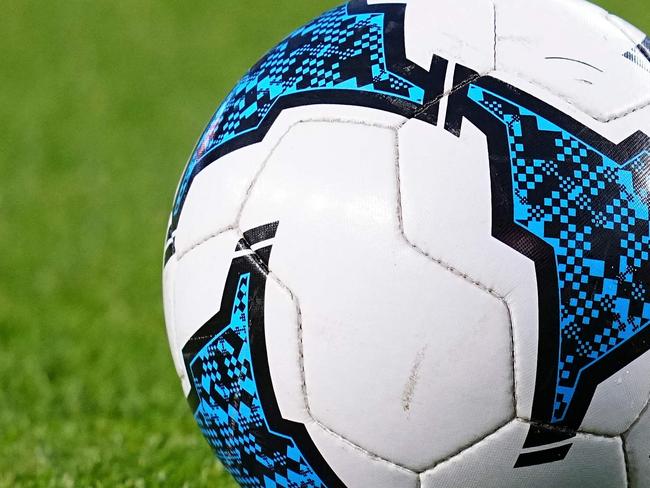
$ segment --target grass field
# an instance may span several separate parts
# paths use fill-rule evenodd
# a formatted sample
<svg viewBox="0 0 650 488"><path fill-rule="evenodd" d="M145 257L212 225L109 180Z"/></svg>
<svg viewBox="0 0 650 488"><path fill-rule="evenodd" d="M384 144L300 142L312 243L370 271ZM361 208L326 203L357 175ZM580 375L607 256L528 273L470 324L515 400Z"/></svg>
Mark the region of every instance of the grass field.
<svg viewBox="0 0 650 488"><path fill-rule="evenodd" d="M187 408L168 353L162 316L160 284L161 250L167 216L177 179L195 139L221 98L248 67L285 34L337 1L253 0L200 0L189 4L170 0L44 2L33 0L7 0L0 18L2 74L0 78L0 236L0 486L85 487L214 486L226 488L234 486L210 453ZM607 6L650 31L647 0L611 0Z"/></svg>

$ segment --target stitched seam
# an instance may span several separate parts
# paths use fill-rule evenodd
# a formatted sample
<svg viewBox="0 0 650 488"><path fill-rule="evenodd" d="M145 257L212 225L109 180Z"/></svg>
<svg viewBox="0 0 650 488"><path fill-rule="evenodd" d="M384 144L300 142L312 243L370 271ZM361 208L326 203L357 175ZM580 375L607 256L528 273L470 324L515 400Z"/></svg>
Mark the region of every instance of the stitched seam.
<svg viewBox="0 0 650 488"><path fill-rule="evenodd" d="M508 330L510 341L512 372L511 392L512 404L512 417L516 416L519 404L518 399L517 366L515 349L514 316L509 304L504 296L499 295L495 290L472 278L470 276L438 258L431 255L408 239L405 231L403 213L401 173L399 133L396 131L394 135L395 139L395 163L397 190L397 209L398 225L400 234L407 244L420 254L457 276L495 298L505 307L508 319Z"/></svg>
<svg viewBox="0 0 650 488"><path fill-rule="evenodd" d="M467 451L475 447L477 447L484 442L497 435L504 429L514 423L522 423L528 425L541 425L546 428L551 428L552 431L554 427L543 424L537 424L521 418L517 417L508 422L473 444L463 449L457 453L437 463L425 472L430 472L435 470L444 464L463 454ZM621 440L620 436L607 437L594 434L589 434L581 432L570 432L583 436L601 439L612 439Z"/></svg>
<svg viewBox="0 0 650 488"><path fill-rule="evenodd" d="M416 475L420 473L420 472L407 467L395 462L382 457L365 448L364 448L353 442L341 434L331 429L315 417L311 416L312 422L325 432L351 448L359 452L373 460L389 465L401 471Z"/></svg>
<svg viewBox="0 0 650 488"><path fill-rule="evenodd" d="M399 231L402 237L410 247L448 271L496 298L508 309L510 315L512 315L509 305L503 296L499 294L493 289L487 286L439 258L431 255L408 239L404 228L399 157L399 129L411 119L407 119L402 124L395 126L376 124L369 124L362 121L346 120L341 119L335 122L376 127L393 131L395 151L395 163L397 178L397 214ZM333 122L329 119L308 119L297 121L290 125L274 145L272 149L254 176L246 192L237 214L235 223L211 233L197 241L186 249L177 254L177 260L180 260L190 252L224 233L240 229L240 223L244 210L261 175L265 169L270 159L289 132L296 126L304 123ZM478 75L448 91L448 95L464 87L483 75ZM440 100L437 99L428 103L428 107Z"/></svg>
<svg viewBox="0 0 650 488"><path fill-rule="evenodd" d="M402 128L409 122L424 114L432 107L439 103L443 99L448 97L464 88L475 81L485 76L489 76L493 71L491 70L486 72L474 75L461 83L442 93L442 94L431 100L418 109L410 116L405 118L403 122L392 129L399 131Z"/></svg>
<svg viewBox="0 0 650 488"><path fill-rule="evenodd" d="M609 24L613 26L627 38L632 44L633 49L637 47L637 43L623 28L613 21L614 16L610 13L603 9L601 9L605 18ZM636 112L650 106L650 99L646 103L638 108L627 113L624 113L617 118L621 118ZM606 121L608 122L612 120Z"/></svg>
<svg viewBox="0 0 650 488"><path fill-rule="evenodd" d="M519 391L517 375L518 376L517 360L515 346L516 346L514 320L514 316L511 307L505 298L501 298L502 301L506 309L508 316L509 328L511 343L512 379L513 399L513 415L518 415L519 402L518 389Z"/></svg>
<svg viewBox="0 0 650 488"><path fill-rule="evenodd" d="M590 437L594 437L604 439L619 439L621 435L613 435L601 433L597 433L579 429L575 430L560 426L536 421L522 417L517 416L515 420L521 421L533 426L554 432L570 435L578 435Z"/></svg>
<svg viewBox="0 0 650 488"><path fill-rule="evenodd" d="M600 117L589 113L586 108L579 104L571 98L558 93L552 88L536 80L531 78L525 74L516 70L498 70L497 65L497 59L498 51L497 46L498 42L497 31L497 16L496 18L497 8L496 3L494 3L495 15L494 19L495 37L495 71L501 71L506 74L511 74L519 77L523 80L528 82L545 90L564 101L585 115L601 123L609 123L626 117L650 106L650 100L642 101L640 104L622 112L616 113L609 117ZM622 28L612 21L612 15L603 9L600 9L605 20L625 36L632 43L633 47L637 45L635 42Z"/></svg>
<svg viewBox="0 0 650 488"><path fill-rule="evenodd" d="M237 230L245 207L260 176L266 167L270 159L288 134L298 125L310 123L344 123L386 129L395 129L403 124L394 125L375 123L369 123L369 122L352 118L315 118L311 119L300 119L290 124L273 145L253 177L245 193L234 220L235 223L228 225L210 233L198 239L182 250L177 250L175 254L176 260L179 261L189 253L214 238L229 231Z"/></svg>
<svg viewBox="0 0 650 488"><path fill-rule="evenodd" d="M438 461L431 466L421 470L414 470L398 463L388 460L369 450L358 445L341 434L331 429L314 415L310 408L304 363L304 348L302 340L302 314L297 296L284 282L263 263L257 252L253 251L251 255L258 270L274 281L289 294L296 308L298 314L297 318L299 333L299 355L302 393L307 415L312 422L329 434L359 452L376 461L384 463L411 474L419 475L419 481L423 474L434 469L460 455L466 451L481 444L509 425L514 422L521 422L528 425L542 427L548 430L569 434L602 439L619 439L623 442L622 437L597 434L579 430L575 431L560 427L532 421L520 417L514 416L486 435L464 446L456 452ZM238 229L241 239L244 239L241 229Z"/></svg>
<svg viewBox="0 0 650 488"><path fill-rule="evenodd" d="M619 18L601 7L601 13L605 20L612 26L617 30L632 43L632 49L636 49L639 43L628 34L628 32L623 29L618 23L613 20L617 18L624 21L624 19Z"/></svg>
<svg viewBox="0 0 650 488"><path fill-rule="evenodd" d="M187 248L177 253L177 261L179 262L186 256L194 250L200 247L213 239L231 231L235 231L236 227L232 225L229 225L213 232L203 237L198 240L193 244Z"/></svg>
<svg viewBox="0 0 650 488"><path fill-rule="evenodd" d="M621 436L621 444L624 461L625 466L626 484L626 488L632 488L632 484L631 465L628 454L627 449L625 437Z"/></svg>
<svg viewBox="0 0 650 488"><path fill-rule="evenodd" d="M640 421L643 416L650 411L650 397L649 397L644 406L640 412L636 417L628 428L621 434L624 436L630 433L630 432Z"/></svg>
<svg viewBox="0 0 650 488"><path fill-rule="evenodd" d="M640 104L622 112L613 115L609 117L601 117L588 112L588 108L586 108L571 98L559 93L553 88L539 81L529 77L528 75L517 70L503 69L497 71L504 74L517 76L522 80L546 91L562 100L584 115L600 123L609 123L626 117L632 114L643 110L650 106L650 100L644 101Z"/></svg>
<svg viewBox="0 0 650 488"><path fill-rule="evenodd" d="M300 385L303 402L307 415L312 421L316 421L312 414L307 385L304 355L304 343L303 339L304 335L303 325L302 312L299 300L295 293L274 273L269 270L267 277L270 278L278 284L290 296L296 312L297 328L298 357L300 377Z"/></svg>
<svg viewBox="0 0 650 488"><path fill-rule="evenodd" d="M509 419L508 421L500 425L495 429L491 431L483 437L473 442L462 447L456 452L436 462L431 466L420 472L422 474L432 471L444 464L463 454L467 451L471 449L480 445L480 444L496 435L515 421L517 419Z"/></svg>
<svg viewBox="0 0 650 488"><path fill-rule="evenodd" d="M298 333L299 355L301 382L301 387L306 414L313 423L328 434L368 457L374 460L393 466L393 467L411 474L417 474L414 470L384 458L358 445L339 433L333 430L315 416L311 410L309 401L304 362L304 347L302 329L302 313L297 295L273 272L269 268L268 266L264 265L256 251L252 252L255 257L254 261L257 265L259 270L267 276L267 279L271 279L276 282L279 286L289 294L296 309L297 315Z"/></svg>
<svg viewBox="0 0 650 488"><path fill-rule="evenodd" d="M511 307L505 295L499 297L505 307L508 315L509 329L511 344L512 383L513 411L513 415L517 417L519 406L519 396L518 373L515 334L514 315ZM494 36L493 41L494 45L493 52L494 60L493 69L497 71L498 61L498 25L497 2L493 1L493 32Z"/></svg>
<svg viewBox="0 0 650 488"><path fill-rule="evenodd" d="M469 275L439 258L432 255L411 241L408 237L405 230L403 214L401 173L400 162L400 152L399 135L396 131L395 136L395 163L397 186L397 207L398 229L402 237L406 243L420 254L439 265L448 271L492 296L502 302L506 308L509 308L504 296L500 295L493 289L484 284L480 281L473 278Z"/></svg>

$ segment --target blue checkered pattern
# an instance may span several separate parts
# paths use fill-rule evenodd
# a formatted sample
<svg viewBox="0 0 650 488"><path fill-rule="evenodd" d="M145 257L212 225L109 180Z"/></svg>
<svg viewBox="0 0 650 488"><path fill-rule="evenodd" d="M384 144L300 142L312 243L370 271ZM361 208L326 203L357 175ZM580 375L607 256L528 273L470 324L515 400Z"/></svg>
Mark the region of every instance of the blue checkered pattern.
<svg viewBox="0 0 650 488"><path fill-rule="evenodd" d="M274 432L269 427L261 404L253 370L250 350L248 309L251 274L247 273L239 277L230 323L220 334L216 335L199 351L190 364L190 379L199 397L199 404L194 416L205 437L229 471L243 488L320 488L325 486L304 458L292 439Z"/></svg>
<svg viewBox="0 0 650 488"><path fill-rule="evenodd" d="M650 298L647 287L649 272L649 180L650 155L645 150L627 162L619 164L584 142L580 138L521 106L475 85L470 85L468 93L470 98L503 123L508 138L513 182L515 222L554 248L560 301L560 354L553 422L562 422L584 371L636 335L650 323Z"/></svg>
<svg viewBox="0 0 650 488"><path fill-rule="evenodd" d="M208 151L238 136L258 128L273 106L280 98L295 94L320 90L346 90L377 93L422 104L425 94L424 90L387 69L384 39L384 13L350 15L346 5L326 13L314 21L299 29L262 59L251 71L244 76L217 111L200 140L181 181L176 199L174 213L179 211L198 163Z"/></svg>

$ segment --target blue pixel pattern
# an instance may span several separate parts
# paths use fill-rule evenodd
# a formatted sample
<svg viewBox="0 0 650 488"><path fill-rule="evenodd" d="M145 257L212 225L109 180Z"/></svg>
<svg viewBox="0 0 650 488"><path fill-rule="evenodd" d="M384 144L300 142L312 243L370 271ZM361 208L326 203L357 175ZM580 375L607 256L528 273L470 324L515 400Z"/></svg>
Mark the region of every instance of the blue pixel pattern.
<svg viewBox="0 0 650 488"><path fill-rule="evenodd" d="M243 488L319 488L325 485L304 458L292 439L272 431L269 427L261 404L252 366L249 332L249 292L251 273L239 277L230 323L222 332L211 339L198 353L190 364L191 380L200 400L194 416L204 435L223 463Z"/></svg>
<svg viewBox="0 0 650 488"><path fill-rule="evenodd" d="M516 223L540 238L554 249L560 300L560 353L553 423L559 423L564 419L583 372L647 327L650 321L649 270L649 185L650 156L646 148L629 161L619 164L584 142L580 138L527 109L476 85L470 85L468 94L471 99L503 123L508 139L513 182L514 219Z"/></svg>
<svg viewBox="0 0 650 488"><path fill-rule="evenodd" d="M242 78L215 114L201 138L182 178L175 202L174 213L179 211L198 163L208 151L238 136L258 128L279 98L295 94L319 90L347 90L378 93L419 104L423 103L426 91L387 69L384 39L384 13L350 14L346 5L326 13L314 21L299 29L268 54Z"/></svg>

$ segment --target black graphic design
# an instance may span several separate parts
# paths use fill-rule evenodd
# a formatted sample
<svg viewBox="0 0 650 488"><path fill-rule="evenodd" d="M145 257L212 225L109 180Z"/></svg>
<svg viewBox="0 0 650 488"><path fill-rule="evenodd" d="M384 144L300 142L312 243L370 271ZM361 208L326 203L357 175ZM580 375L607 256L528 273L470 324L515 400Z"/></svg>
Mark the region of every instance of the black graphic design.
<svg viewBox="0 0 650 488"><path fill-rule="evenodd" d="M243 487L264 488L271 486L290 488L299 486L307 488L342 487L342 483L330 469L313 444L304 426L284 420L281 415L272 385L266 350L264 318L264 299L271 244L253 252L250 246L268 241L275 236L278 224L274 223L246 231L234 250L240 256L234 258L227 277L219 312L204 325L190 340L182 350L192 387L189 401L202 432L224 464Z"/></svg>
<svg viewBox="0 0 650 488"><path fill-rule="evenodd" d="M650 349L650 311L648 291L650 284L648 211L650 171L650 139L639 131L617 145L560 111L510 85L457 64L443 129L460 136L463 120L469 121L487 136L491 177L493 227L492 236L534 261L538 285L539 335L536 387L530 431L516 468L563 460L587 412L598 385ZM207 127L183 176L170 225L165 261L174 255L174 235L186 196L196 175L228 153L262 140L283 109L322 103L375 108L438 125L439 97L443 94L448 61L434 55L428 71L407 60L404 42L405 4L368 5L364 0L354 0L295 32L254 67L232 93ZM314 446L304 426L281 419L270 378L264 338L264 287L271 246L247 253L251 246L275 236L276 223L246 232L236 251L246 254L233 260L219 313L204 326L184 348L186 364L193 381L190 402L207 439L244 487L263 486L268 478L277 486L343 486ZM649 48L646 42L636 49L646 57Z"/></svg>

